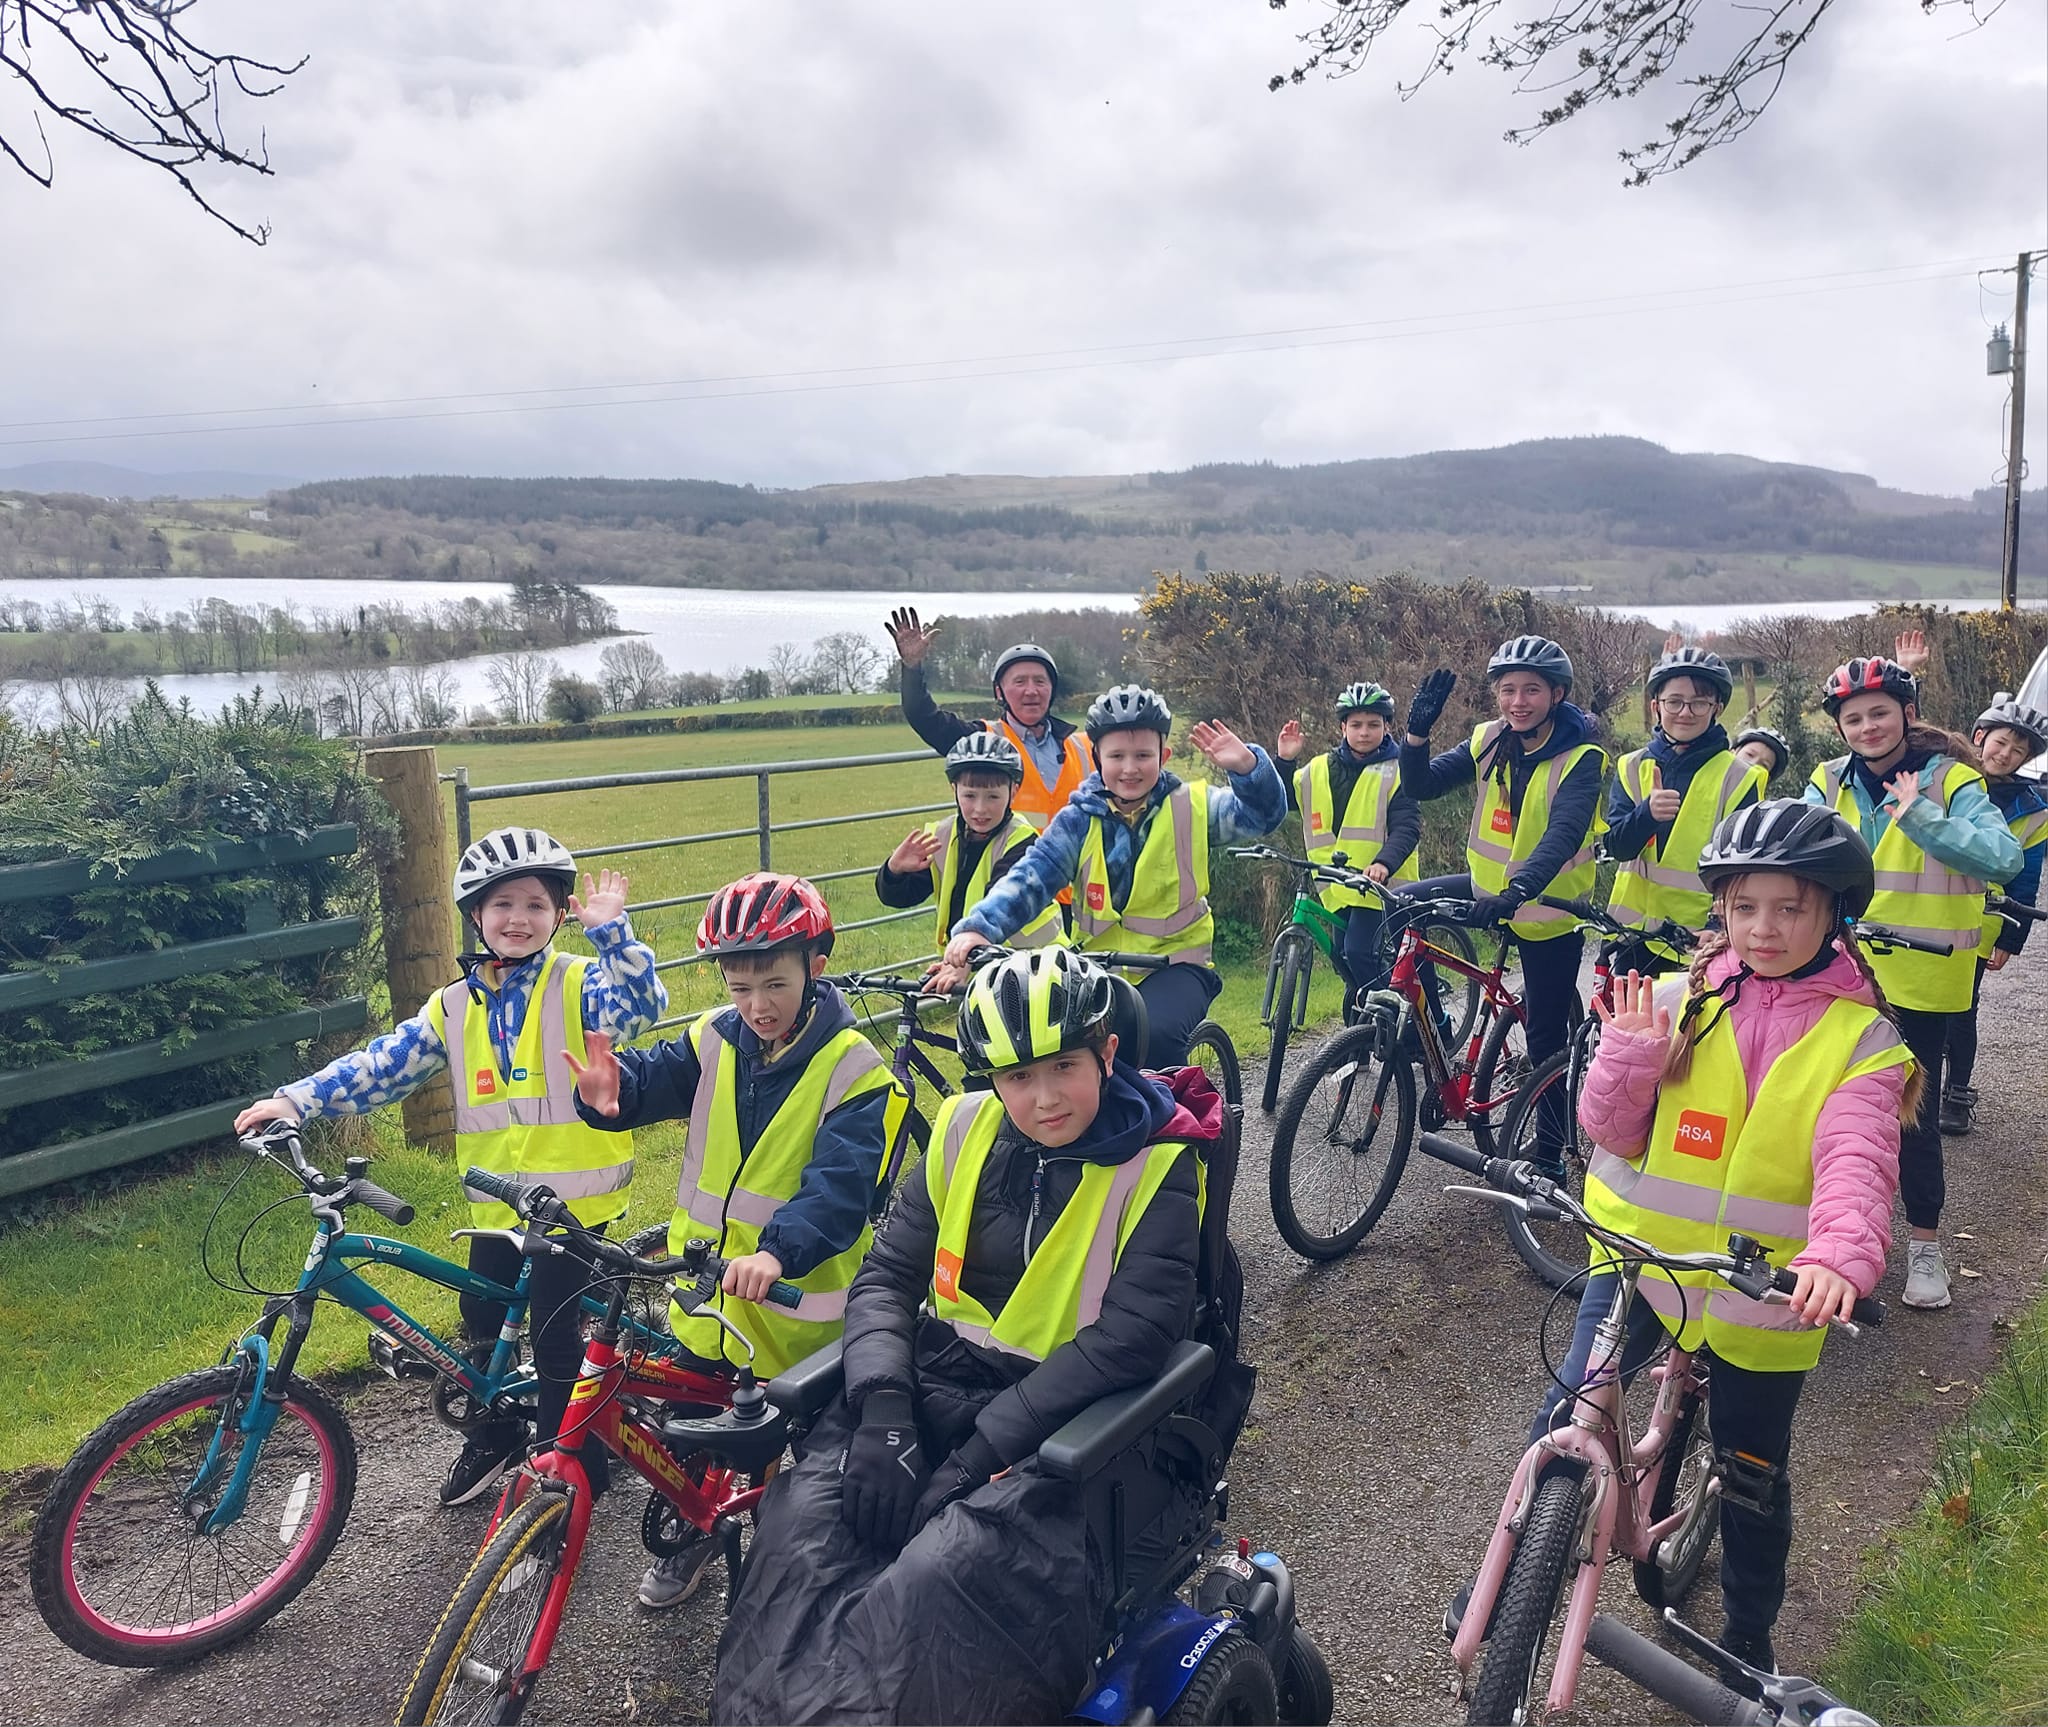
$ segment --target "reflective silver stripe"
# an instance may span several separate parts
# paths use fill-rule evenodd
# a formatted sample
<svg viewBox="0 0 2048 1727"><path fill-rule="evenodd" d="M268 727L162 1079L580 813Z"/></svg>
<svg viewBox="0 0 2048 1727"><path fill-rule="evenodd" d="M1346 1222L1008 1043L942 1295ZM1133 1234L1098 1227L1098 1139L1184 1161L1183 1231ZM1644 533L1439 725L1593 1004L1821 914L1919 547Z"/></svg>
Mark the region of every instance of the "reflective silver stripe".
<svg viewBox="0 0 2048 1727"><path fill-rule="evenodd" d="M1892 1048L1902 1047L1904 1042L1895 1025L1884 1016L1878 1015L1866 1027L1852 1053L1849 1066L1856 1066Z"/></svg>
<svg viewBox="0 0 2048 1727"><path fill-rule="evenodd" d="M1008 945L1014 948L1033 948L1057 943L1061 939L1062 931L1056 916L1035 931L1021 931L1011 936Z"/></svg>
<svg viewBox="0 0 2048 1727"><path fill-rule="evenodd" d="M1825 794L1830 808L1837 804L1841 796L1848 757L1842 757L1823 763L1821 769Z"/></svg>
<svg viewBox="0 0 2048 1727"><path fill-rule="evenodd" d="M797 1307L793 1310L777 1308L775 1311L808 1323L827 1323L843 1321L847 1303L847 1289L828 1291L803 1290Z"/></svg>
<svg viewBox="0 0 2048 1727"><path fill-rule="evenodd" d="M1193 795L1184 784L1171 793L1166 803L1171 814L1178 897L1176 912L1162 918L1133 916L1126 910L1120 919L1124 927L1135 934L1159 940L1179 935L1199 920L1204 908L1196 887L1193 862Z"/></svg>
<svg viewBox="0 0 2048 1727"><path fill-rule="evenodd" d="M1787 1305L1761 1302L1732 1289L1722 1289L1710 1295L1706 1311L1710 1317L1721 1322L1750 1329L1774 1331L1807 1331L1813 1329Z"/></svg>
<svg viewBox="0 0 2048 1727"><path fill-rule="evenodd" d="M1751 1234L1764 1234L1805 1241L1810 1235L1809 1209L1806 1205L1729 1194L1724 1197L1721 1220L1728 1228Z"/></svg>
<svg viewBox="0 0 2048 1727"><path fill-rule="evenodd" d="M454 1101L454 1130L459 1134L484 1134L502 1131L513 1125L508 1103L502 1099L481 1103L469 1102L471 1076L466 1046L466 1017L469 1001L467 981L459 980L444 987L441 993L444 1041ZM471 1196L477 1203L489 1203L483 1196Z"/></svg>
<svg viewBox="0 0 2048 1727"><path fill-rule="evenodd" d="M1143 1148L1118 1166L1112 1178L1085 1260L1080 1284L1075 1323L1077 1332L1099 1320L1103 1296L1114 1273L1117 1241L1130 1200L1150 1161L1148 1150Z"/></svg>
<svg viewBox="0 0 2048 1727"><path fill-rule="evenodd" d="M1382 846L1386 838L1388 812L1392 801L1387 783L1389 768L1384 765L1372 765L1363 769L1354 783L1346 809L1341 812L1333 811L1333 818L1337 823L1336 838L1340 841L1362 841ZM1347 819L1358 796L1359 788L1365 785L1370 777L1380 782L1375 795L1372 819L1362 825L1352 825Z"/></svg>
<svg viewBox="0 0 2048 1727"><path fill-rule="evenodd" d="M1887 892L1977 896L1983 893L1985 885L1982 881L1956 873L1924 853L1925 863L1918 871L1880 870L1874 871L1876 891Z"/></svg>
<svg viewBox="0 0 2048 1727"><path fill-rule="evenodd" d="M1605 1150L1597 1148L1588 1166L1588 1179L1598 1179L1619 1198L1642 1209L1667 1216L1710 1225L1720 1222L1723 1190L1651 1174Z"/></svg>
<svg viewBox="0 0 2048 1727"><path fill-rule="evenodd" d="M844 1102L852 1088L863 1078L884 1065L874 1046L862 1039L846 1049L838 1059L828 1080L820 1115L820 1121Z"/></svg>
<svg viewBox="0 0 2048 1727"><path fill-rule="evenodd" d="M692 1104L687 1130L685 1152L677 1186L677 1207L687 1211L692 1197L698 1190L706 1161L713 1100L716 1095L718 1075L728 1047L711 1020L699 1021L702 1028L697 1050L700 1066L700 1078Z"/></svg>
<svg viewBox="0 0 2048 1727"><path fill-rule="evenodd" d="M722 1215L729 1222L739 1222L763 1229L770 1221L782 1202L771 1196L736 1186L729 1196L722 1197L700 1187L691 1208L692 1215L706 1218Z"/></svg>
<svg viewBox="0 0 2048 1727"><path fill-rule="evenodd" d="M513 1125L509 1103L503 1101L481 1104L457 1103L454 1110L455 1130L458 1134L481 1134L502 1131Z"/></svg>
<svg viewBox="0 0 2048 1727"><path fill-rule="evenodd" d="M940 1145L940 1161L945 1189L949 1193L958 1161L967 1139L986 1104L974 1107L964 1102L953 1107Z"/></svg>
<svg viewBox="0 0 2048 1727"><path fill-rule="evenodd" d="M1677 1325L1699 1320L1704 1312L1700 1291L1681 1285L1675 1285L1666 1275L1654 1270L1646 1270L1637 1287L1637 1293L1656 1313Z"/></svg>
<svg viewBox="0 0 2048 1727"><path fill-rule="evenodd" d="M997 1339L989 1328L963 1319L954 1319L948 1322L959 1337L984 1347L1031 1361L1039 1361L1044 1359L1034 1352Z"/></svg>

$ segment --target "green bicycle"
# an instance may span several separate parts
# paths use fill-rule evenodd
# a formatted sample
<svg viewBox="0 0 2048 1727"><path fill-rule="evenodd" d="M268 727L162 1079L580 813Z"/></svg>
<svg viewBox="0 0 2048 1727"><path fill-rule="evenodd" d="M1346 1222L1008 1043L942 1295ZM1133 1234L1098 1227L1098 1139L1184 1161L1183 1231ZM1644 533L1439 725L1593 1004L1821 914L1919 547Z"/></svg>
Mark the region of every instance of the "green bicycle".
<svg viewBox="0 0 2048 1727"><path fill-rule="evenodd" d="M1265 979L1261 1019L1271 1034L1260 1107L1271 1115L1278 1101L1287 1043L1294 1032L1307 1029L1311 979L1317 952L1340 976L1341 918L1320 902L1314 865L1263 845L1230 849L1233 857L1286 864L1295 875L1295 893L1290 916L1273 943ZM1465 1041L1479 1008L1480 990L1475 978L1446 978L1440 1003L1450 1022L1445 1047L1457 1047ZM1457 924L1430 922L1420 930L1427 942L1476 964L1470 930ZM1356 1000L1345 1000L1344 1023L1354 1023L1357 1011ZM1347 867L1346 855L1339 850L1330 861L1335 868Z"/></svg>

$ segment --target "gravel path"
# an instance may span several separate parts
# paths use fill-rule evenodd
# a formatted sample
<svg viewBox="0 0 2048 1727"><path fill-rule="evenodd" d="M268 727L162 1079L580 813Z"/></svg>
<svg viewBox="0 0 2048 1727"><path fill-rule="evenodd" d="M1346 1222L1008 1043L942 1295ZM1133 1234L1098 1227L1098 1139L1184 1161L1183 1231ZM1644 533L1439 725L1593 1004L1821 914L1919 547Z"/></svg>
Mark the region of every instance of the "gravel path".
<svg viewBox="0 0 2048 1727"><path fill-rule="evenodd" d="M1519 1266L1489 1208L1439 1191L1455 1174L1417 1156L1390 1210L1357 1254L1333 1267L1304 1267L1277 1239L1264 1192L1268 1129L1254 1111L1234 1211L1247 1277L1248 1353L1262 1368L1257 1403L1233 1465L1233 1528L1284 1554L1295 1569L1302 1616L1335 1671L1340 1721L1459 1721L1439 1621L1446 1599L1477 1564L1544 1377L1534 1342L1545 1294ZM1881 1293L1895 1304L1892 1324L1858 1341L1835 1339L1810 1385L1793 1469L1800 1523L1778 1649L1786 1664L1811 1671L1849 1604L1852 1568L1921 1498L1935 1439L1992 1365L2004 1325L2041 1287L2048 1220L2038 954L1987 980L1977 1134L1949 1146L1949 1256L1983 1275L1956 1279L1956 1306L1935 1316L1897 1309L1898 1268ZM51 1638L28 1600L23 1532L0 1535L0 1686L6 1721L157 1724L385 1721L488 1519L483 1504L450 1514L428 1509L452 1442L428 1415L424 1388L375 1381L349 1400L365 1461L351 1526L328 1566L293 1607L245 1643L191 1670L145 1675L95 1667ZM702 1720L722 1603L722 1563L699 1597L658 1618L636 1608L638 1493L622 1491L603 1505L557 1656L528 1716L538 1722ZM1589 1667L1578 1718L1614 1722L1659 1719L1651 1699ZM1635 1609L1624 1578L1611 1576L1603 1605L1624 1616ZM1710 1583L1691 1602L1704 1629L1719 1626ZM20 1522L18 1497L0 1525Z"/></svg>

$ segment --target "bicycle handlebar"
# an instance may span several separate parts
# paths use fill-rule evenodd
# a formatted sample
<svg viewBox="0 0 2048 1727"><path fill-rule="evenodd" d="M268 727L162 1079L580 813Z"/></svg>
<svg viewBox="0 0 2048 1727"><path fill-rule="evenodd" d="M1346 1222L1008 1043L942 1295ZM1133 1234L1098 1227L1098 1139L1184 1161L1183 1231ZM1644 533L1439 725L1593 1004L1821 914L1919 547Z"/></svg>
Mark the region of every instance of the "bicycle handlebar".
<svg viewBox="0 0 2048 1727"><path fill-rule="evenodd" d="M1589 900L1539 894L1534 903L1566 913L1581 922L1597 928L1613 941L1660 941L1680 950L1691 950L1700 940L1699 932L1662 917L1640 928L1621 923L1609 910L1595 906Z"/></svg>
<svg viewBox="0 0 2048 1727"><path fill-rule="evenodd" d="M1731 1233L1727 1253L1669 1254L1642 1240L1598 1223L1570 1193L1540 1173L1527 1161L1489 1158L1481 1172L1490 1189L1526 1207L1530 1216L1546 1221L1574 1221L1596 1239L1634 1260L1676 1270L1702 1270L1715 1274L1743 1294L1761 1302L1774 1293L1789 1294L1797 1287L1797 1275L1788 1267L1772 1267L1761 1244L1745 1234ZM1884 1304L1864 1296L1852 1307L1849 1327L1881 1327L1887 1315Z"/></svg>
<svg viewBox="0 0 2048 1727"><path fill-rule="evenodd" d="M1987 895L1987 909L1992 913L2010 920L2036 922L2048 920L2048 909L2026 903L2002 894L1992 893Z"/></svg>
<svg viewBox="0 0 2048 1727"><path fill-rule="evenodd" d="M717 1254L711 1241L692 1237L681 1255L641 1259L581 1223L559 1197L546 1184L526 1184L471 1165L464 1173L463 1186L504 1203L523 1219L549 1226L566 1228L580 1235L593 1258L623 1274L650 1279L691 1280L707 1297L722 1281L729 1261ZM794 1284L781 1279L771 1284L761 1301L792 1310L797 1308L804 1292Z"/></svg>
<svg viewBox="0 0 2048 1727"><path fill-rule="evenodd" d="M343 1200L365 1204L397 1225L404 1226L411 1224L416 1216L415 1208L409 1203L366 1179L357 1178Z"/></svg>
<svg viewBox="0 0 2048 1727"><path fill-rule="evenodd" d="M1950 945L1922 940L1887 926L1858 921L1851 926L1857 939L1883 952L1896 948L1948 957L1956 950Z"/></svg>
<svg viewBox="0 0 2048 1727"><path fill-rule="evenodd" d="M308 1196L338 1208L362 1203L401 1227L411 1224L417 1215L414 1207L405 1200L367 1179L368 1158L348 1157L346 1177L331 1179L306 1160L296 1124L278 1121L254 1133L239 1137L240 1147L276 1164L279 1151Z"/></svg>

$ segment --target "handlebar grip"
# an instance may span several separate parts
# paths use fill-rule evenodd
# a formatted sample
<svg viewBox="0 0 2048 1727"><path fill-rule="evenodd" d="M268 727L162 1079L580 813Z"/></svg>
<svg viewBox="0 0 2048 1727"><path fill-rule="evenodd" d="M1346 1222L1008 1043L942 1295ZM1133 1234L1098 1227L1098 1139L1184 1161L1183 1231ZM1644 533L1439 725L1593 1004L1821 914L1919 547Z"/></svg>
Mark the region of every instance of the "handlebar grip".
<svg viewBox="0 0 2048 1727"><path fill-rule="evenodd" d="M1855 1303L1849 1316L1856 1325L1872 1328L1881 1327L1887 1315L1885 1304L1873 1298L1861 1297ZM1772 1287L1780 1292L1790 1294L1797 1286L1797 1275L1788 1267L1779 1267L1774 1269L1771 1281Z"/></svg>
<svg viewBox="0 0 2048 1727"><path fill-rule="evenodd" d="M468 1166L463 1174L463 1185L474 1192L478 1192L507 1205L523 1216L529 1190L526 1185L476 1166Z"/></svg>
<svg viewBox="0 0 2048 1727"><path fill-rule="evenodd" d="M763 1299L766 1303L779 1306L793 1311L799 1306L803 1292L796 1284L786 1281L777 1281L770 1286Z"/></svg>
<svg viewBox="0 0 2048 1727"><path fill-rule="evenodd" d="M415 1209L410 1203L369 1181L359 1178L352 1183L348 1198L350 1202L365 1204L398 1226L410 1225L416 1217Z"/></svg>
<svg viewBox="0 0 2048 1727"><path fill-rule="evenodd" d="M1598 923L1603 921L1603 915L1586 900L1538 894L1536 903L1549 908L1562 911L1583 921Z"/></svg>

